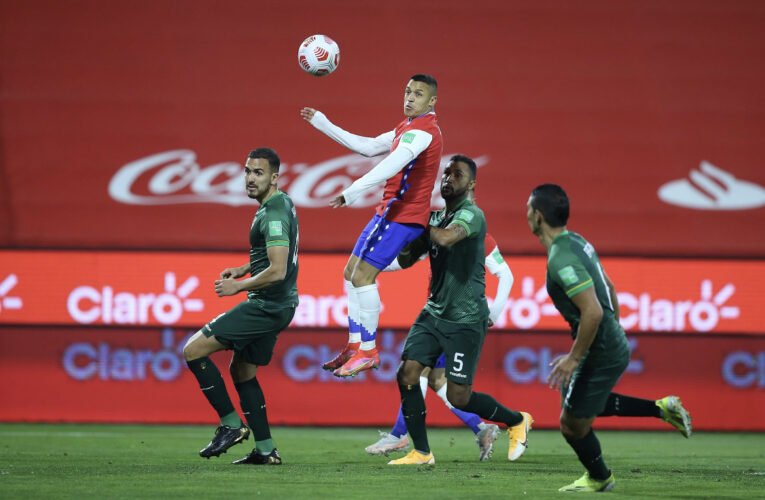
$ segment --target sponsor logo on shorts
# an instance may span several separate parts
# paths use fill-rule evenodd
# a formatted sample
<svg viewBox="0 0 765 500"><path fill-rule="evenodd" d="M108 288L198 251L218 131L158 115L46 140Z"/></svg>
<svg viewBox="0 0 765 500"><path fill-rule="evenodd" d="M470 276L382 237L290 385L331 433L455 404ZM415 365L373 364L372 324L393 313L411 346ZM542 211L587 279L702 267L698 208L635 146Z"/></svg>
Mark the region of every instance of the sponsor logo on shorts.
<svg viewBox="0 0 765 500"><path fill-rule="evenodd" d="M450 373L451 376L462 378L467 378L467 375L465 374L452 371Z"/></svg>

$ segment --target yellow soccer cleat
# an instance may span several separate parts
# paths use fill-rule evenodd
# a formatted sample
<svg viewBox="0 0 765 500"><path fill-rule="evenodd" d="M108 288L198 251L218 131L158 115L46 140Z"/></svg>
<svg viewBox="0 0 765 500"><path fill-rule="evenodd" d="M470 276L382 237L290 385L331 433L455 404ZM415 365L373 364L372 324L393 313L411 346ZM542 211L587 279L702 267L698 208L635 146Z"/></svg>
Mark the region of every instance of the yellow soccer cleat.
<svg viewBox="0 0 765 500"><path fill-rule="evenodd" d="M683 407L680 399L676 396L670 395L655 402L662 412L662 420L670 424L680 431L684 437L689 438L692 432L691 417L687 410Z"/></svg>
<svg viewBox="0 0 765 500"><path fill-rule="evenodd" d="M419 465L426 464L431 465L435 463L434 457L431 451L426 455L421 453L416 450L412 450L405 456L399 459L392 460L388 462L388 465Z"/></svg>
<svg viewBox="0 0 765 500"><path fill-rule="evenodd" d="M590 478L589 473L586 472L584 475L572 483L562 487L557 491L566 492L603 492L611 490L615 484L615 479L612 473L607 479L601 481Z"/></svg>
<svg viewBox="0 0 765 500"><path fill-rule="evenodd" d="M513 461L517 460L524 452L528 445L528 434L532 427L534 421L531 415L525 412L521 412L523 419L521 423L507 429L509 440L508 460Z"/></svg>

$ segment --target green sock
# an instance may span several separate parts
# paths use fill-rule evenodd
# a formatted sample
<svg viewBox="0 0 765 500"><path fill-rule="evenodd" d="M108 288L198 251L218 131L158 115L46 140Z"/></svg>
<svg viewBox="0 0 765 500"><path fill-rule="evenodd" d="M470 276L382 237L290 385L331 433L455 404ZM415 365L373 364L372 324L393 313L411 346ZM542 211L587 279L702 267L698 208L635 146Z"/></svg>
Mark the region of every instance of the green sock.
<svg viewBox="0 0 765 500"><path fill-rule="evenodd" d="M232 411L232 412L226 415L221 418L221 425L228 426L232 428L240 428L243 424L236 411Z"/></svg>
<svg viewBox="0 0 765 500"><path fill-rule="evenodd" d="M268 422L264 395L256 377L241 383L234 383L240 398L240 404L245 418L253 434L258 451L263 451L257 445L258 442L265 442L271 440L270 428Z"/></svg>
<svg viewBox="0 0 765 500"><path fill-rule="evenodd" d="M224 418L231 421L230 415L234 413L238 422L232 427L240 427L241 421L236 414L233 406L220 373L215 364L211 361L209 357L204 357L186 362L189 368L196 378L204 395L220 417L222 424Z"/></svg>
<svg viewBox="0 0 765 500"><path fill-rule="evenodd" d="M425 421L427 411L421 389L420 384L410 385L405 385L399 384L399 390L401 395L402 407L402 413L404 417L408 431L412 439L415 450L426 454L430 452Z"/></svg>
<svg viewBox="0 0 765 500"><path fill-rule="evenodd" d="M471 413L475 413L483 419L506 424L509 428L523 422L523 417L520 413L507 408L499 403L490 395L473 391L467 404L462 410Z"/></svg>
<svg viewBox="0 0 765 500"><path fill-rule="evenodd" d="M264 440L255 442L255 447L258 452L262 455L268 455L275 449L272 439L268 439Z"/></svg>

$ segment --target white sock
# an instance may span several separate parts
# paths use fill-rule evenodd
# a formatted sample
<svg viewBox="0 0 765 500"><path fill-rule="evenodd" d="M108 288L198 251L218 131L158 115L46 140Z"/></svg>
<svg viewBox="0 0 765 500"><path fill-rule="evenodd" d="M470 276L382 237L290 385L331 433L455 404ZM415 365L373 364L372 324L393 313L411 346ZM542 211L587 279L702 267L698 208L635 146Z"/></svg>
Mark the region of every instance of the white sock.
<svg viewBox="0 0 765 500"><path fill-rule="evenodd" d="M420 385L423 398L425 398L427 392L428 384L428 377L420 376Z"/></svg>
<svg viewBox="0 0 765 500"><path fill-rule="evenodd" d="M437 394L443 401L446 406L451 410L453 406L448 400L446 393L447 393L447 384L444 384L437 392Z"/></svg>
<svg viewBox="0 0 765 500"><path fill-rule="evenodd" d="M361 343L361 334L358 330L359 320L359 308L357 292L351 281L345 279L345 288L348 299L349 338L349 343ZM356 323L356 326L351 325L351 320Z"/></svg>
<svg viewBox="0 0 765 500"><path fill-rule="evenodd" d="M369 350L375 348L376 344L375 342L381 306L377 283L355 288L358 299L359 311L359 322L361 326L361 350Z"/></svg>

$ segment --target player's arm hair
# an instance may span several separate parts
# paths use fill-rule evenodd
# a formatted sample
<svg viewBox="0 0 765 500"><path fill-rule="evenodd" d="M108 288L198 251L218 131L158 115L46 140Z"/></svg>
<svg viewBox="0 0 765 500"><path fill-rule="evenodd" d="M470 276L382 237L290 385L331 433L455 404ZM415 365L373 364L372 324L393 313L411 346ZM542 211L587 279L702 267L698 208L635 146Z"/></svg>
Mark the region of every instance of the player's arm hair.
<svg viewBox="0 0 765 500"><path fill-rule="evenodd" d="M253 277L240 281L240 287L242 291L263 289L268 287L285 279L287 270L289 254L289 246L267 246L267 254L269 261L269 266Z"/></svg>
<svg viewBox="0 0 765 500"><path fill-rule="evenodd" d="M468 236L468 231L464 225L459 223L451 223L445 228L441 228L434 226L429 226L429 235L431 240L440 246L448 248L462 240Z"/></svg>
<svg viewBox="0 0 765 500"><path fill-rule="evenodd" d="M592 286L570 297L571 299L580 312L580 320L576 338L573 344L569 355L580 361L589 349L595 337L603 315L603 311L596 294L595 287Z"/></svg>
<svg viewBox="0 0 765 500"><path fill-rule="evenodd" d="M620 316L620 308L617 295L614 284L610 279L601 265L601 270L610 296L612 304L614 308L614 316L617 322L619 322Z"/></svg>
<svg viewBox="0 0 765 500"><path fill-rule="evenodd" d="M392 145L395 135L394 131L385 132L374 138L356 135L346 131L334 124L320 111L316 111L310 123L320 131L343 146L358 154L368 157L374 157L388 152Z"/></svg>
<svg viewBox="0 0 765 500"><path fill-rule="evenodd" d="M429 246L429 239L426 230L423 234L405 246L403 250L399 254L396 259L401 267L404 269L410 267L420 260L428 250Z"/></svg>

